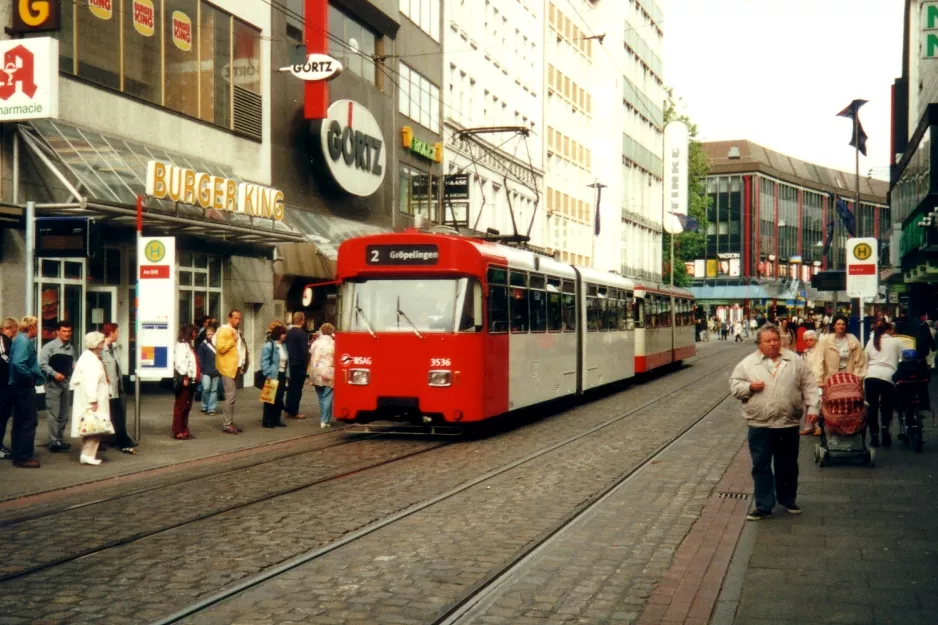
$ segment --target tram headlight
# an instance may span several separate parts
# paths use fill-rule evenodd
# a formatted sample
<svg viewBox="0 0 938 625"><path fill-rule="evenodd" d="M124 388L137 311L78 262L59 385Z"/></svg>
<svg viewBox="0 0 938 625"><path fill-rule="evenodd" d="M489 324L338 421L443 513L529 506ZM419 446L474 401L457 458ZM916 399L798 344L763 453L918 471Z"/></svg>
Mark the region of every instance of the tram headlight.
<svg viewBox="0 0 938 625"><path fill-rule="evenodd" d="M368 385L370 381L370 370L366 369L350 369L349 372L348 383L351 385Z"/></svg>
<svg viewBox="0 0 938 625"><path fill-rule="evenodd" d="M432 370L429 372L428 383L430 387L447 387L452 385L452 372L448 370Z"/></svg>

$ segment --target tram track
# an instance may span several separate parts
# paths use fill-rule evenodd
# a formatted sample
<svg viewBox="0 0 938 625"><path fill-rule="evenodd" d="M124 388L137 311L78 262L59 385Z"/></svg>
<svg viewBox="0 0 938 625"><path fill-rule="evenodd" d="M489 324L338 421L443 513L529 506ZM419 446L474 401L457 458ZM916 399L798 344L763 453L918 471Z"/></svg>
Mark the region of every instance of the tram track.
<svg viewBox="0 0 938 625"><path fill-rule="evenodd" d="M665 393L619 413L597 425L507 463L445 491L344 535L339 539L297 555L201 599L165 617L153 621L153 625L169 625L199 614L218 604L312 562L431 507L453 498L475 487L601 431L661 402L665 402L689 388L715 375L724 374L727 364L693 379ZM655 457L673 445L710 414L727 397L727 392L672 438L643 459L640 463L618 478L612 486L591 497L568 516L563 523L538 540L518 558L512 560L500 572L510 569L528 554L578 518L643 467L654 461ZM469 602L477 594L492 583L493 577L483 582L445 612L441 619L447 618ZM705 356L695 358L694 363L735 350L727 348Z"/></svg>
<svg viewBox="0 0 938 625"><path fill-rule="evenodd" d="M109 496L56 507L47 508L37 512L18 516L12 515L6 518L0 518L0 531L25 523L94 506L101 505L145 494L152 493L212 478L244 472L298 457L321 452L341 446L378 438L387 438L382 434L368 434L346 433L347 438L313 449L303 449L213 472L201 472L196 475L122 492ZM616 394L624 390L620 384L610 384L611 388L591 390L588 401L592 401L599 397ZM696 363L724 354L730 348L724 348L705 355L696 355L691 362ZM339 435L347 428L340 428L324 435L328 436ZM10 579L0 574L0 581ZM315 439L323 435L317 434L310 437ZM637 379L647 382L647 376ZM297 489L287 489L284 495Z"/></svg>
<svg viewBox="0 0 938 625"><path fill-rule="evenodd" d="M338 472L311 480L286 488L276 490L259 497L254 497L239 503L214 509L176 522L162 525L156 529L137 532L122 537L118 539L102 542L90 548L80 549L57 558L48 559L42 563L5 573L0 573L0 582L6 582L54 568L58 566L165 533L185 526L268 501L307 489L396 463L449 445L453 441L440 441L429 444L424 448L405 453L363 466L357 466L350 470ZM296 453L289 457L314 453L357 441L353 440L316 450ZM57 513L39 515L37 520ZM223 472L210 477L216 477L229 473ZM74 507L62 511L81 509ZM179 482L172 486L180 486ZM87 504L93 505L101 501Z"/></svg>

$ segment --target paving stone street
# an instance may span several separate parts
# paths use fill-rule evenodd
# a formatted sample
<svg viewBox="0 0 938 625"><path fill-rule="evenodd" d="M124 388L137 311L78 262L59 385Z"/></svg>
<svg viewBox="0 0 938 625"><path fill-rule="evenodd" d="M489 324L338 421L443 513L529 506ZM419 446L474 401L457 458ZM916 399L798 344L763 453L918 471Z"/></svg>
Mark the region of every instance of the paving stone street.
<svg viewBox="0 0 938 625"><path fill-rule="evenodd" d="M752 346L715 342L699 346L698 355L681 369L603 391L582 401L518 415L517 422L456 441L425 437L359 437L339 431L206 458L201 464L170 466L80 487L63 477L64 489L6 501L0 509L0 624L127 623L251 624L478 623L486 624L609 623L765 624L772 623L934 623L938 582L938 544L933 534L937 437L926 427L926 450L921 456L897 446L881 454L876 468L813 465L813 438L802 440L800 519L781 513L768 522L744 524L752 486L739 403L728 396L728 373Z"/></svg>

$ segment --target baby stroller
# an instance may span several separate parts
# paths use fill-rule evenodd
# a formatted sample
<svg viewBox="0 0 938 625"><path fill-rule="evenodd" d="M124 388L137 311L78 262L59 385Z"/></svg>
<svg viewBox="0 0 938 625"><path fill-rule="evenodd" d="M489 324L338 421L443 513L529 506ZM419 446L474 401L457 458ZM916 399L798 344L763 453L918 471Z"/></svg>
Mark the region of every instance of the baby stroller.
<svg viewBox="0 0 938 625"><path fill-rule="evenodd" d="M902 351L902 358L893 377L897 390L899 415L898 420L900 432L898 438L908 444L915 452L921 453L923 445L923 421L921 417L921 411L931 412L929 393L928 387L930 375L926 361L918 358L914 349Z"/></svg>
<svg viewBox="0 0 938 625"><path fill-rule="evenodd" d="M815 447L815 462L823 468L831 459L857 459L871 467L875 467L875 451L867 446L866 440L867 426L864 388L862 382L856 375L848 373L838 373L831 376L823 386L821 412L818 421L821 431L820 444Z"/></svg>

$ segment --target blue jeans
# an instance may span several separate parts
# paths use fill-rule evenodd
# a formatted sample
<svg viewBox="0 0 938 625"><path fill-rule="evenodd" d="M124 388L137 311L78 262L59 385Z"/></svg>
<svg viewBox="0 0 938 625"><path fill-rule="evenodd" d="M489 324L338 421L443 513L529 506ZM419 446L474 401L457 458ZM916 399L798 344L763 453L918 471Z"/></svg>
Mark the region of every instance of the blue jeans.
<svg viewBox="0 0 938 625"><path fill-rule="evenodd" d="M748 427L748 442L752 460L752 474L754 485L755 507L762 512L771 512L775 506L776 500L783 505L790 506L796 504L798 472L799 432L798 426L773 429L769 428Z"/></svg>
<svg viewBox="0 0 938 625"><path fill-rule="evenodd" d="M319 400L321 422L328 424L332 418L333 396L333 388L322 386L314 386Z"/></svg>
<svg viewBox="0 0 938 625"><path fill-rule="evenodd" d="M201 408L202 412L208 412L215 411L217 407L219 376L210 376L203 373L201 383L202 387Z"/></svg>

